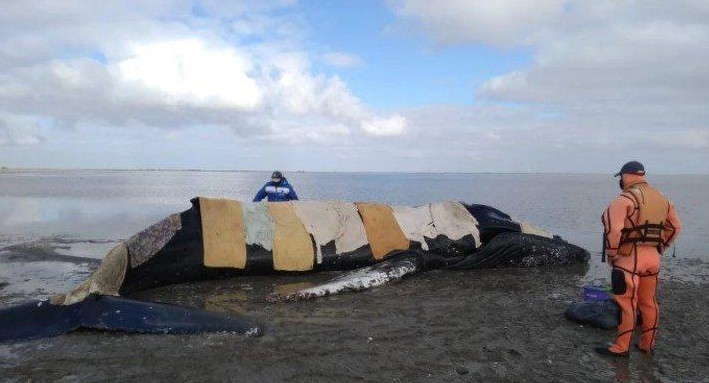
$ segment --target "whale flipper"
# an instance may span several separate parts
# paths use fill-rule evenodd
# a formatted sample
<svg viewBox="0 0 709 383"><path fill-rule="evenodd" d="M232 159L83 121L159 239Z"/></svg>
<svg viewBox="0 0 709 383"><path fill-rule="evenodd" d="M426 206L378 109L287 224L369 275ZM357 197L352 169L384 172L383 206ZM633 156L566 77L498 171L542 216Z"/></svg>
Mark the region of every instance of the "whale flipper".
<svg viewBox="0 0 709 383"><path fill-rule="evenodd" d="M384 261L375 265L362 268L344 273L325 283L317 286L307 288L288 294L271 293L265 298L271 302L300 300L304 300L316 298L348 291L360 291L383 285L390 282L398 280L407 275L415 273L421 269L415 257L398 257L400 258Z"/></svg>
<svg viewBox="0 0 709 383"><path fill-rule="evenodd" d="M0 342L20 340L27 340L55 336L71 332L79 328L81 323L79 311L79 305L62 306L60 305L53 305L48 301L38 301L24 304L0 310Z"/></svg>
<svg viewBox="0 0 709 383"><path fill-rule="evenodd" d="M106 331L151 334L183 334L209 332L231 332L240 333L250 336L260 336L262 331L260 326L241 317L174 305L140 301L117 297L92 295L80 303L65 306L52 304L47 301L35 302L0 310L0 342L34 339L59 335L80 329L92 329Z"/></svg>

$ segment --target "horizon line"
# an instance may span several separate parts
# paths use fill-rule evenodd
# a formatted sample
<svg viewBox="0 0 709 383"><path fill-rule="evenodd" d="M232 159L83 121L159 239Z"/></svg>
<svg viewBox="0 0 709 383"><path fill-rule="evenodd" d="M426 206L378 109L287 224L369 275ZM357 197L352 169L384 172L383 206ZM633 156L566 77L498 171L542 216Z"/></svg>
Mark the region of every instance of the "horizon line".
<svg viewBox="0 0 709 383"><path fill-rule="evenodd" d="M0 169L0 174L7 173L16 173L46 171L95 171L118 172L202 172L225 173L253 173L272 172L272 169L216 169L194 168L106 168L36 167L10 167L2 166ZM608 174L612 175L614 173L594 172L554 171L408 171L404 170L398 171L380 171L360 170L356 171L330 170L281 170L285 173L333 173L356 174L368 173L371 174L520 174L577 175L603 175ZM655 175L709 175L709 173L651 173L650 176Z"/></svg>

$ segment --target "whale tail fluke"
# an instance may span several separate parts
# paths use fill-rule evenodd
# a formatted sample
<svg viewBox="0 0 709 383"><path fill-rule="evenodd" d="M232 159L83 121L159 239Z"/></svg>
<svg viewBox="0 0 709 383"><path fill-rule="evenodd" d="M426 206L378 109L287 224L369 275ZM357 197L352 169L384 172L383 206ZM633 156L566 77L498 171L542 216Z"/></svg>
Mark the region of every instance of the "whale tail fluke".
<svg viewBox="0 0 709 383"><path fill-rule="evenodd" d="M27 340L61 335L80 329L91 329L105 331L151 334L184 334L210 332L230 332L239 333L249 336L260 336L262 331L260 326L241 317L191 308L159 303L138 301L119 297L93 295L79 303L65 306L53 305L48 301L34 302L0 310L0 342Z"/></svg>

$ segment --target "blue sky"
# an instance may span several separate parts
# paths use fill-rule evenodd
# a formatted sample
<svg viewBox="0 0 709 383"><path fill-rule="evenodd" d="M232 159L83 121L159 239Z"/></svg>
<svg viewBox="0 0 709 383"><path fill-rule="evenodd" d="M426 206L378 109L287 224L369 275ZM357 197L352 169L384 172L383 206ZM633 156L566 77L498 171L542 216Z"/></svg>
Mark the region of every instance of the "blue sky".
<svg viewBox="0 0 709 383"><path fill-rule="evenodd" d="M0 164L13 167L271 169L327 171L586 172L607 173L629 159L640 159L659 173L709 173L709 106L706 91L709 87L709 6L691 0L661 1L504 0L492 2L479 0L257 1L142 1L39 0L0 3Z"/></svg>
<svg viewBox="0 0 709 383"><path fill-rule="evenodd" d="M450 46L435 46L422 35L408 35L394 28L395 17L385 3L377 1L345 2L321 1L300 2L298 9L307 23L309 32L315 49L324 52L335 50L349 52L360 57L364 63L358 67L336 73L349 83L351 89L365 102L383 109L422 106L432 104L470 104L474 101L476 89L488 79L525 66L531 61L531 55L521 49L498 49L480 45ZM320 66L316 69L327 71L327 67Z"/></svg>

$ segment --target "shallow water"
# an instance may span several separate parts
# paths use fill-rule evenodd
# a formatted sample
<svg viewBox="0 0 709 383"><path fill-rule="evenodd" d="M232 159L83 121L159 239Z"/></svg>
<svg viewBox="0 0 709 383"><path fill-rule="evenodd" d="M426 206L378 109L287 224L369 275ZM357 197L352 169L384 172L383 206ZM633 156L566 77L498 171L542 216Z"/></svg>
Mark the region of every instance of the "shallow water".
<svg viewBox="0 0 709 383"><path fill-rule="evenodd" d="M249 201L270 174L262 172L141 171L47 170L0 173L0 303L32 299L63 291L70 285L81 280L92 267L89 258L100 259L117 242L168 215L189 208L191 198L197 196L220 196ZM371 201L413 205L444 200L454 200L492 205L516 217L536 224L588 249L594 254L585 281L599 281L607 277L607 267L600 263L600 213L617 192L616 179L603 175L530 174L440 174L294 173L287 176L302 199L325 200ZM704 280L709 274L709 253L704 245L709 239L709 201L704 195L709 189L709 175L657 175L650 180L675 201L685 228L677 246L677 258L665 257L664 279L688 281Z"/></svg>

